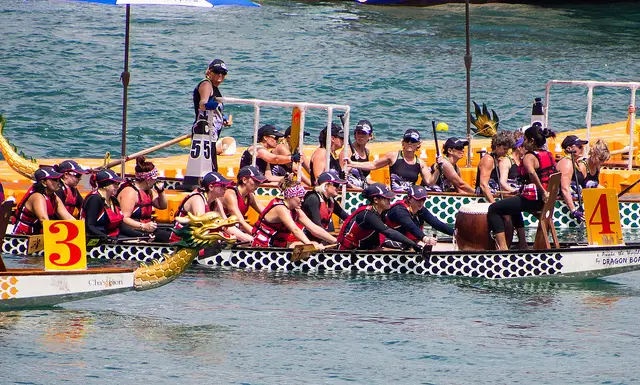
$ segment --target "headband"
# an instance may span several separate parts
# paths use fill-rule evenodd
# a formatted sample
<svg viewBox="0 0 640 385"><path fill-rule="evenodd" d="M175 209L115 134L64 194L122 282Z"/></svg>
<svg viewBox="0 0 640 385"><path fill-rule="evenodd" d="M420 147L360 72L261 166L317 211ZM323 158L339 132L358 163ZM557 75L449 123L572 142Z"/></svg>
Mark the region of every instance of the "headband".
<svg viewBox="0 0 640 385"><path fill-rule="evenodd" d="M285 198L300 197L305 196L306 192L305 188L302 185L298 184L300 185L292 186L287 188L283 191L284 197Z"/></svg>
<svg viewBox="0 0 640 385"><path fill-rule="evenodd" d="M146 180L156 178L158 177L158 172L157 168L153 167L155 168L150 171L146 172L136 172L134 177L138 180Z"/></svg>

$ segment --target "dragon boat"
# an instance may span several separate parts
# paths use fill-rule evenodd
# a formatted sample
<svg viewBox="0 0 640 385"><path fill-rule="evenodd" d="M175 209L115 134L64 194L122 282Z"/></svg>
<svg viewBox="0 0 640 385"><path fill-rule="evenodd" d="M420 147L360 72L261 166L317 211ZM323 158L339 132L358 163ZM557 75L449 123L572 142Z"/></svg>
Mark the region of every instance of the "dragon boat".
<svg viewBox="0 0 640 385"><path fill-rule="evenodd" d="M29 307L50 306L66 302L130 291L140 291L152 289L165 285L174 280L188 268L201 249L218 242L235 242L223 234L224 228L236 224L238 219L232 217L223 219L213 212L197 217L191 216L180 219L184 227L178 231L182 239L177 245L177 249L171 255L164 255L161 262L155 260L149 267L144 263L137 269L113 267L93 268L74 271L57 271L29 268L7 268L0 256L0 310L12 310ZM7 222L11 205L6 202L0 210L5 226Z"/></svg>

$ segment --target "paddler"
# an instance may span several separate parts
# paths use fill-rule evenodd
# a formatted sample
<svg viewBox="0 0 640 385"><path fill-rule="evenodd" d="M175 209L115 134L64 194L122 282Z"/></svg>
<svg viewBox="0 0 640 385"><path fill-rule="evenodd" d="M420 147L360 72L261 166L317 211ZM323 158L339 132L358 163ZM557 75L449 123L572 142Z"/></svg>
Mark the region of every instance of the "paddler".
<svg viewBox="0 0 640 385"><path fill-rule="evenodd" d="M382 213L390 208L390 200L396 195L384 185L380 183L373 183L366 188L363 192L363 196L370 202L366 205L361 206L348 217L344 222L338 236L339 250L372 250L379 249L381 245L380 241L383 234L387 239L401 243L402 247L407 249L412 248L418 252L422 251L422 247L415 242L396 230L389 227L384 223L381 217Z"/></svg>
<svg viewBox="0 0 640 385"><path fill-rule="evenodd" d="M60 181L62 174L49 167L43 167L33 172L36 182L29 188L15 210L16 223L12 234L30 235L43 233L43 225L42 221L46 220L53 219L54 215L63 220L74 220L75 218L68 212L55 193L60 187Z"/></svg>
<svg viewBox="0 0 640 385"><path fill-rule="evenodd" d="M266 177L254 166L245 166L238 171L237 176L237 185L231 185L227 187L222 200L224 210L227 215L234 215L238 220L239 228L247 234L252 234L253 228L246 219L249 208L253 208L258 214L264 210L264 206L257 200L255 192L259 185L266 181Z"/></svg>
<svg viewBox="0 0 640 385"><path fill-rule="evenodd" d="M457 164L465 155L465 147L469 145L469 141L453 137L447 139L444 144L442 156L436 164L432 165L431 169L434 179L434 189L445 192L453 192L475 194L475 190L462 179L460 170Z"/></svg>
<svg viewBox="0 0 640 385"><path fill-rule="evenodd" d="M284 198L274 198L261 213L254 226L253 233L254 238L253 247L290 247L299 244L313 244L322 251L323 246L310 240L305 234L304 228L314 237L329 243L336 243L336 238L321 227L312 222L301 209L302 200L307 191L299 181L293 180L293 174L288 174L279 182L279 187L283 194Z"/></svg>
<svg viewBox="0 0 640 385"><path fill-rule="evenodd" d="M584 145L588 144L588 141L582 140L576 135L568 135L562 142L561 146L565 154L557 163L557 170L562 173L561 180L560 193L568 208L572 217L579 223L584 222L584 212L576 207L573 199L580 196L586 172L586 162L582 161L584 154Z"/></svg>
<svg viewBox="0 0 640 385"><path fill-rule="evenodd" d="M212 170L218 171L216 144L223 127L231 125L231 120L223 115L224 105L216 101L216 98L223 97L218 87L224 80L228 72L226 64L220 59L215 59L209 65L205 73L205 79L201 80L195 88L193 92L193 99L195 114L195 119L192 128L192 134L209 134L211 138L211 148L215 150L211 153ZM208 127L208 122L211 120L213 127Z"/></svg>
<svg viewBox="0 0 640 385"><path fill-rule="evenodd" d="M158 171L152 162L147 161L143 156L136 159L135 176L133 181L128 180L120 186L116 196L120 204L121 211L124 216L124 223L133 229L152 236L156 242L169 242L170 232L163 229L159 229L152 216L155 208L162 210L168 208L168 203L163 182L157 182L158 175Z"/></svg>
<svg viewBox="0 0 640 385"><path fill-rule="evenodd" d="M350 159L351 162L368 162L371 160L370 151L366 146L369 141L373 138L373 125L368 120L364 119L358 122L354 130L354 142L349 144L351 152ZM370 171L353 168L349 174L348 172L347 180L350 186L358 188L366 188L367 185L374 182L369 176Z"/></svg>
<svg viewBox="0 0 640 385"><path fill-rule="evenodd" d="M227 179L218 172L208 172L201 180L201 186L195 189L183 199L176 211L175 217L186 217L189 213L195 216L199 216L207 212L216 211L225 217L220 200L224 195L227 188L231 187L233 182ZM253 238L234 227L229 227L225 229L228 234L234 236L241 242L251 242ZM170 242L177 242L181 240L173 231L170 238ZM183 226L176 220L174 224L174 229L178 229Z"/></svg>
<svg viewBox="0 0 640 385"><path fill-rule="evenodd" d="M522 184L519 195L498 201L489 206L487 216L489 227L495 237L497 250L507 250L504 222L502 216L510 215L514 227L517 231L519 242L518 246L521 250L527 248L526 238L524 230L523 212L538 212L543 208L544 204L549 198L549 194L546 189L551 175L556 172L556 163L552 153L545 149L547 137L555 137L555 133L547 128L542 128L539 124L535 124L524 131L524 145L527 150L519 167L519 174Z"/></svg>
<svg viewBox="0 0 640 385"><path fill-rule="evenodd" d="M335 170L330 170L320 174L316 182L316 186L310 191L306 193L302 207L303 212L307 215L312 222L328 231L333 231L332 217L334 214L343 220L347 218L348 214L336 200L334 199L340 195L340 190L341 186L347 183L346 180L342 179Z"/></svg>
<svg viewBox="0 0 640 385"><path fill-rule="evenodd" d="M56 193L60 200L64 205L68 212L78 219L83 205L83 198L77 188L77 187L83 175L91 173L90 171L81 166L73 160L66 160L53 167L58 172L63 174L61 181L62 182L61 187Z"/></svg>
<svg viewBox="0 0 640 385"><path fill-rule="evenodd" d="M138 237L144 234L142 232L136 231L123 223L124 216L122 215L116 195L119 185L125 181L113 171L109 169L105 169L93 174L90 179L91 185L96 189L89 193L84 200L80 214L81 218L85 220L87 237L96 237L107 240L115 241L119 235L129 237Z"/></svg>
<svg viewBox="0 0 640 385"><path fill-rule="evenodd" d="M388 152L378 159L373 161L365 162L356 162L348 160L349 167L358 169L371 171L388 166L390 175L391 185L391 189L394 191L404 192L417 183L419 176L421 176L424 184L429 186L433 185L434 179L429 168L423 160L418 157L417 152L421 145L421 138L419 132L414 129L409 129L405 131L401 144L402 150Z"/></svg>
<svg viewBox="0 0 640 385"><path fill-rule="evenodd" d="M599 178L600 169L605 162L609 160L611 155L607 145L602 139L598 139L589 149L589 155L586 160L586 173L582 187L585 188L595 188L600 187Z"/></svg>
<svg viewBox="0 0 640 385"><path fill-rule="evenodd" d="M503 190L500 181L503 171L499 167L500 159L504 158L515 143L513 133L506 131L501 131L492 136L491 142L491 152L484 155L481 159L477 168L476 185L475 193L478 195L483 195L487 201L491 203L495 202L494 194Z"/></svg>
<svg viewBox="0 0 640 385"><path fill-rule="evenodd" d="M438 237L426 235L423 228L425 222L433 228L448 235L453 235L454 229L450 226L442 222L432 215L425 206L428 195L426 188L414 185L407 190L407 194L404 199L393 204L390 207L383 215L384 223L389 227L400 232L408 238L422 245L435 245ZM401 248L399 242L388 240L384 238L381 240L383 247L397 248Z"/></svg>
<svg viewBox="0 0 640 385"><path fill-rule="evenodd" d="M285 156L291 156L291 126L289 126L284 133L284 137L280 138L276 147L272 151L273 154ZM294 163L289 163L285 164L268 164L271 171L271 175L275 177L282 177L289 173L297 174L297 168L294 168ZM308 159L305 157L301 157L302 167L310 174L310 167ZM298 175L303 183L309 186L312 186L309 177L303 172L302 175ZM305 131L303 136L310 136L310 134Z"/></svg>
<svg viewBox="0 0 640 385"><path fill-rule="evenodd" d="M344 175L343 171L344 157L338 156L337 151L344 147L344 131L341 127L332 122L330 130L330 146L329 150L330 154L329 161L329 165L328 169L336 171L340 175ZM312 186L316 184L316 179L320 174L326 170L326 162L327 150L326 146L327 134L327 126L320 133L318 138L319 142L319 147L312 154L310 162L310 178Z"/></svg>
<svg viewBox="0 0 640 385"><path fill-rule="evenodd" d="M261 173L266 176L269 181L278 181L283 177L277 176L272 176L270 165L281 164L285 165L294 162L299 162L303 156L299 153L287 155L278 155L271 152L278 144L278 139L284 137L284 133L272 125L266 124L259 128L257 134L257 147L251 146L246 149L242 155L240 162L240 168L247 166L251 166L255 151L256 159L256 166Z"/></svg>
<svg viewBox="0 0 640 385"><path fill-rule="evenodd" d="M518 179L518 168L521 161L526 152L524 145L524 137L522 131L517 130L512 133L515 141L514 145L509 153L504 157L499 160L500 188L504 191L510 193L515 193L519 191L520 183Z"/></svg>

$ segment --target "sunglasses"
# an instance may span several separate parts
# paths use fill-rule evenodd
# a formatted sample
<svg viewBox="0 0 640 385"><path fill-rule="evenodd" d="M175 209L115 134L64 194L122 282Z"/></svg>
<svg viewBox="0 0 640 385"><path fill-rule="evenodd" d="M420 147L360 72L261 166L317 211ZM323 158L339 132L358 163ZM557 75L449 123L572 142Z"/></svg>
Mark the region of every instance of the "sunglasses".
<svg viewBox="0 0 640 385"><path fill-rule="evenodd" d="M71 172L67 173L72 176L77 178L81 178L82 174Z"/></svg>
<svg viewBox="0 0 640 385"><path fill-rule="evenodd" d="M411 138L405 138L403 141L407 143L410 143L415 144L420 142L420 140Z"/></svg>
<svg viewBox="0 0 640 385"><path fill-rule="evenodd" d="M213 71L213 73L217 75L221 75L226 76L227 72L221 71Z"/></svg>
<svg viewBox="0 0 640 385"><path fill-rule="evenodd" d="M331 185L336 188L340 188L341 186L341 184L337 183L328 183Z"/></svg>
<svg viewBox="0 0 640 385"><path fill-rule="evenodd" d="M461 151L464 150L464 146L461 146L457 147L452 147L452 149Z"/></svg>

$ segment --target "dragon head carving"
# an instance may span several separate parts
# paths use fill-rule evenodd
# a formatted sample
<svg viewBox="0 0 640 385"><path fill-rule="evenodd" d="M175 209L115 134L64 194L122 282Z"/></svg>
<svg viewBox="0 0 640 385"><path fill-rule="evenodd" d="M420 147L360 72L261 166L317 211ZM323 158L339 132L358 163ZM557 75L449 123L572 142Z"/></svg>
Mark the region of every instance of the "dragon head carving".
<svg viewBox="0 0 640 385"><path fill-rule="evenodd" d="M175 219L183 226L179 229L174 229L175 234L181 237L181 241L176 244L177 246L196 249L201 249L220 241L231 243L235 242L236 238L224 233L224 229L238 223L238 219L232 215L225 219L220 216L217 212L208 212L199 216L195 216L188 212L188 217L179 217Z"/></svg>
<svg viewBox="0 0 640 385"><path fill-rule="evenodd" d="M476 128L471 128L475 133L481 136L488 137L494 136L497 132L500 120L493 108L490 115L487 106L483 102L482 109L474 100L473 102L475 110L475 117L470 112L470 120Z"/></svg>

